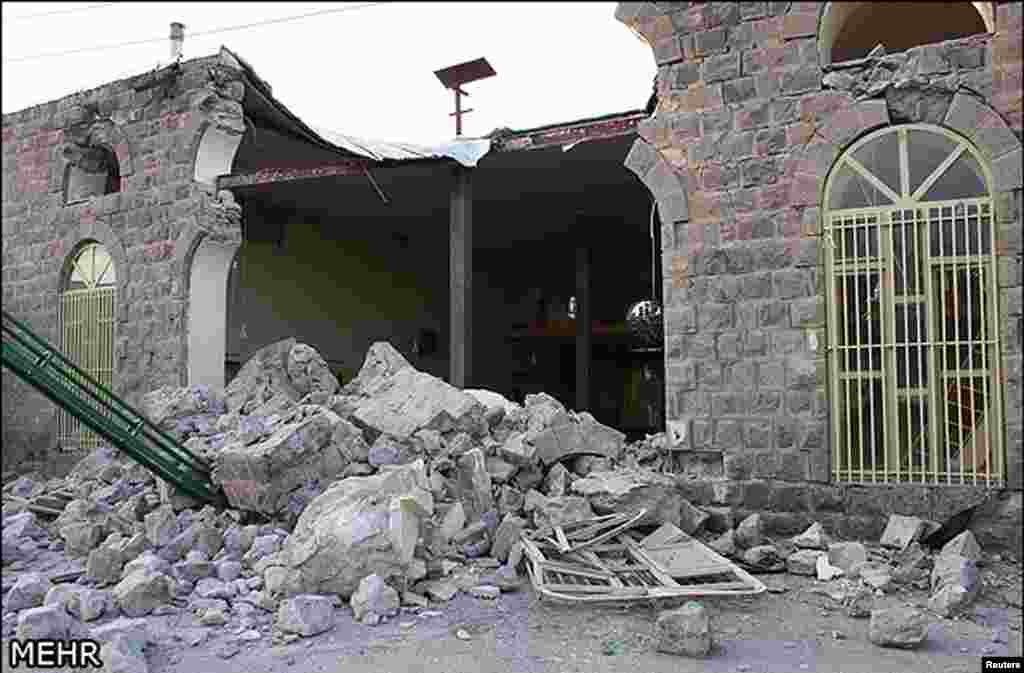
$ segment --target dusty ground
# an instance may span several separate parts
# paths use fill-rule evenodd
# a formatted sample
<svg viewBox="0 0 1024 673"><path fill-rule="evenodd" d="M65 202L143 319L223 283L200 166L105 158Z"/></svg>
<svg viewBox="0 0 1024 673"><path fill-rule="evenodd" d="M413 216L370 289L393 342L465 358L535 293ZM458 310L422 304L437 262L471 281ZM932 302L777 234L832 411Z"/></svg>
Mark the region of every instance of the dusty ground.
<svg viewBox="0 0 1024 673"><path fill-rule="evenodd" d="M827 584L786 574L760 576L775 591L750 598L706 599L721 646L713 657L702 661L656 653L653 639L656 610L649 606L592 608L541 603L529 589L489 602L463 594L439 610L407 612L378 628L355 624L347 607L338 608L338 624L330 633L275 648L267 640L238 644L230 628L200 628L186 612L148 619L161 642L149 651L151 673L368 673L373 672L472 673L591 673L787 672L852 673L976 673L982 655L1022 654L1020 565L998 565L982 571L986 586L970 614L955 621L936 618L925 647L911 652L879 648L867 641L868 619L850 619L832 598L819 592ZM911 591L878 598L878 606L902 603L926 604L926 593ZM238 650L228 659L221 655Z"/></svg>

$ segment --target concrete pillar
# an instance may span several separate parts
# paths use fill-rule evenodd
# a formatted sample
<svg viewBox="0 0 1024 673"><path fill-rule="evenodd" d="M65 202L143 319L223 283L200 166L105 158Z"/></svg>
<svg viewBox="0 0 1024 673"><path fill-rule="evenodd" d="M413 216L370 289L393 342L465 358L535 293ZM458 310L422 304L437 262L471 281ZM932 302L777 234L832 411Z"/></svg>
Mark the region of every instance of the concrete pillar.
<svg viewBox="0 0 1024 673"><path fill-rule="evenodd" d="M590 291L590 248L582 244L576 248L576 271L575 275L576 311L576 346L575 350L576 356L575 376L576 399L575 408L580 411L589 409L591 354L591 327L592 321Z"/></svg>
<svg viewBox="0 0 1024 673"><path fill-rule="evenodd" d="M460 165L455 168L450 208L450 338L450 384L462 388L469 385L472 368L472 340L471 336L472 314L472 275L473 271L472 256L473 243L472 232L472 170Z"/></svg>

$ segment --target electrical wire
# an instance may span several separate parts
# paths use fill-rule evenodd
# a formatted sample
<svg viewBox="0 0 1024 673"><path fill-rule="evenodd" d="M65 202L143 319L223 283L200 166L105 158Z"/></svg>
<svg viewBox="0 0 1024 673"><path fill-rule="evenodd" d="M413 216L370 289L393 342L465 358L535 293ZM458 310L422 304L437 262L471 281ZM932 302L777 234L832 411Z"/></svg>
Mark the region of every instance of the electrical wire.
<svg viewBox="0 0 1024 673"><path fill-rule="evenodd" d="M3 17L2 22L4 24L43 18L59 15L63 15L72 13L76 13L109 7L120 3L112 2L106 3L99 3L83 7L63 9L24 15L18 15L10 17Z"/></svg>
<svg viewBox="0 0 1024 673"><path fill-rule="evenodd" d="M393 3L381 2L373 2L328 9L308 13L232 26L227 26L190 33L186 36L192 38L282 23L330 14L368 8ZM31 55L3 60L3 64L23 62L119 48L167 41L168 37L164 36L113 44L92 46L62 51Z"/></svg>

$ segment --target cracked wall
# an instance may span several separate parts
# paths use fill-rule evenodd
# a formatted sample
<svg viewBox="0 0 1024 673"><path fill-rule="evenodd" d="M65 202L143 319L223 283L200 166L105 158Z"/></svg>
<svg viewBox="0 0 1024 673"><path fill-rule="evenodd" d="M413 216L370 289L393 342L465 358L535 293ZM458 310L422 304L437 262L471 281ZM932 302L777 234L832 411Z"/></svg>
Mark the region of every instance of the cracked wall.
<svg viewBox="0 0 1024 673"><path fill-rule="evenodd" d="M819 240L820 205L825 179L837 156L862 134L891 123L924 122L945 126L969 138L992 167L997 207L1009 487L1021 489L1021 334L1021 3L998 3L995 8L995 31L891 54L878 51L858 61L822 66L817 28L826 3L801 2L620 3L615 16L650 45L658 67L656 112L640 127L640 136L625 163L656 195L663 225L667 417L679 467L719 461L722 478L684 480L694 499L703 504L761 511L780 529L795 530L813 518L830 524L843 535L877 535L887 513L896 511L940 518L985 495L970 487L846 486L832 483L825 351L824 269Z"/></svg>

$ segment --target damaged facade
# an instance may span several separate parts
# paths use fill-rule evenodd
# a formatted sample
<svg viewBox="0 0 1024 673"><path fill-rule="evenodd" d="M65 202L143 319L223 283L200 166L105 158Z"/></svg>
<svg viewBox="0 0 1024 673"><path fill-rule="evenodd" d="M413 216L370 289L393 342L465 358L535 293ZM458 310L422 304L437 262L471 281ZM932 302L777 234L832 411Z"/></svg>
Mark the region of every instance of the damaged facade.
<svg viewBox="0 0 1024 673"><path fill-rule="evenodd" d="M813 519L848 537L877 537L890 512L941 520L997 491L1007 516L988 532L1018 546L1021 478L1021 3L949 3L932 9L920 36L888 35L908 3L622 3L615 16L650 43L658 66L657 109L428 148L364 142L310 129L273 98L270 87L229 51L4 116L4 305L55 345L96 344L94 372L134 405L159 386L223 385L258 348L290 336L314 346L344 381L355 375L371 342L390 340L415 366L462 388L487 388L517 400L542 391L614 428L667 434L647 458L661 463L696 505L761 513L770 526L795 532ZM52 406L4 372L4 467L36 458L73 438ZM638 348L625 322L627 308L646 298L664 304L663 337Z"/></svg>

